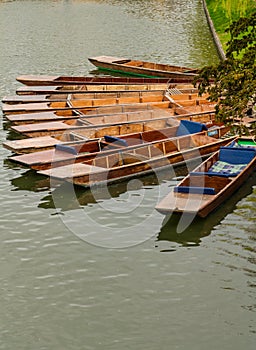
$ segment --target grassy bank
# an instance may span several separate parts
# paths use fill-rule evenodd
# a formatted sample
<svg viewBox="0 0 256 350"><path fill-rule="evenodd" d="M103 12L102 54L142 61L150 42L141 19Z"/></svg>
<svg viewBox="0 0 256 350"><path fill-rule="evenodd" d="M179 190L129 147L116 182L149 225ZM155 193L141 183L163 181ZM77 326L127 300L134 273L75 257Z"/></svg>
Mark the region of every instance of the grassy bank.
<svg viewBox="0 0 256 350"><path fill-rule="evenodd" d="M215 27L215 29L218 35L224 50L225 50L226 43L229 39L229 34L225 33L225 29L234 21L241 17L245 17L251 13L256 9L256 0L206 0L208 10Z"/></svg>

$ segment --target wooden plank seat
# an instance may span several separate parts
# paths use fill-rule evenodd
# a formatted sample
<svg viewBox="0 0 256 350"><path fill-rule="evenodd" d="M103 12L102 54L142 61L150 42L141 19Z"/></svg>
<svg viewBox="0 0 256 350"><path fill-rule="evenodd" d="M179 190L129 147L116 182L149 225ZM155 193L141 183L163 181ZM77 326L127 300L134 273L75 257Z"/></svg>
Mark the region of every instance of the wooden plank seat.
<svg viewBox="0 0 256 350"><path fill-rule="evenodd" d="M119 146L121 145L122 146L128 146L127 141L123 139L113 136L105 135L104 138L107 143L111 143L112 144L114 143Z"/></svg>
<svg viewBox="0 0 256 350"><path fill-rule="evenodd" d="M174 187L174 192L183 193L203 194L214 195L216 194L215 188L209 187L205 187L187 186L176 186L178 187Z"/></svg>
<svg viewBox="0 0 256 350"><path fill-rule="evenodd" d="M207 172L206 174L202 173L193 173L193 176L188 178L179 186L175 186L174 188L174 192L179 193L200 194L215 195L227 185L231 181L229 178L225 178L219 177L218 180L217 179L210 176L208 176Z"/></svg>

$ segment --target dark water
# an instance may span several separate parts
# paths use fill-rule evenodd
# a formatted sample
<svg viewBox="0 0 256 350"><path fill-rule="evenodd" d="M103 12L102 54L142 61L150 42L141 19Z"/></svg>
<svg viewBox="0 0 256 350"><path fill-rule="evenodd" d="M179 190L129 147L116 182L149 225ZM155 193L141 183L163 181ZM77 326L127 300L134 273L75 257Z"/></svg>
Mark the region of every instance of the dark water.
<svg viewBox="0 0 256 350"><path fill-rule="evenodd" d="M187 169L181 169L113 186L86 191L66 185L50 189L48 181L33 172L10 163L7 159L10 153L2 148L1 184L0 303L0 349L144 349L233 349L255 349L255 203L256 199L255 176L222 207L206 220L197 220L185 230L186 218L180 223L175 216L166 223L163 216L155 212L154 207L157 202ZM0 1L0 96L14 94L19 84L14 80L18 74L54 74L78 75L87 74L94 69L88 62L87 57L105 54L196 66L212 63L218 59L199 0L128 1L27 1ZM2 141L9 137L9 131L4 129L0 131Z"/></svg>

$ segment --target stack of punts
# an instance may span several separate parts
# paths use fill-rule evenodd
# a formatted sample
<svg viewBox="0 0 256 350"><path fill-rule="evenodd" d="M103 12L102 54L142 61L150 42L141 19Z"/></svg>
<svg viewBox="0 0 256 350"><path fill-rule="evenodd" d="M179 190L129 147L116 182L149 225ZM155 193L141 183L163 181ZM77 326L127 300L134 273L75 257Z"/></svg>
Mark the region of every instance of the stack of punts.
<svg viewBox="0 0 256 350"><path fill-rule="evenodd" d="M15 132L21 134L27 137L36 137L48 135L52 136L60 133L72 132L76 132L82 129L95 129L104 126L125 126L140 123L147 123L147 127L151 128L159 128L166 124L172 125L174 120L183 119L196 119L199 121L206 122L215 118L215 113L212 111L201 113L175 115L173 110L171 110L161 116L161 112L153 110L154 111L143 111L123 113L118 113L107 115L91 115L87 117L64 120L65 121L58 121L38 123L34 123L22 125L14 125L10 128Z"/></svg>
<svg viewBox="0 0 256 350"><path fill-rule="evenodd" d="M82 111L79 109L71 109L63 111L61 110L54 110L50 112L44 111L36 113L12 114L5 116L5 119L13 125L17 125L37 123L47 122L64 121L68 121L72 123L77 119L83 119L85 124L95 124L95 123L92 117L104 117L113 116L118 114L133 113L139 113L143 119L144 112L150 112L155 115L152 118L163 115L173 115L173 110L171 105L167 101L164 105L166 109L166 114L163 110L163 105L161 104L162 108L158 110L159 112L157 114L157 109L153 108L151 104L144 103L140 104L111 105L103 106ZM120 122L122 121L120 118Z"/></svg>
<svg viewBox="0 0 256 350"><path fill-rule="evenodd" d="M91 110L101 106L125 104L133 104L138 103L142 104L149 103L154 106L164 107L168 106L168 102L181 107L191 106L206 105L212 104L207 99L207 95L199 97L197 93L189 94L182 93L175 95L170 95L168 91L164 90L146 91L141 91L131 91L99 92L87 92L83 94L68 94L67 96L60 98L60 97L49 99L48 96L28 96L22 100L26 102L16 103L3 103L2 106L3 113L6 115L14 114L29 113L48 111L67 111L77 109L81 112Z"/></svg>
<svg viewBox="0 0 256 350"><path fill-rule="evenodd" d="M11 124L11 129L27 138L4 142L4 147L19 155L11 156L11 160L41 171L47 171L75 164L80 168L101 169L100 181L94 182L99 184L110 170L110 182L131 176L142 175L151 171L152 166L160 169L167 164L179 164L184 162L184 152L188 158L209 154L228 141L221 138L227 131L225 127L215 124L213 105L207 100L207 96L199 97L196 89L191 83L191 77L196 75L195 70L184 67L169 67L168 75L159 79L155 75L151 78L94 77L20 76L17 80L32 87L23 87L17 90L17 96L4 97L2 107L6 120ZM180 129L187 123L198 127L180 135ZM119 169L113 163L118 158Z"/></svg>
<svg viewBox="0 0 256 350"><path fill-rule="evenodd" d="M128 74L147 77L150 76L172 78L178 78L183 77L187 79L193 80L197 74L198 70L194 68L164 64L126 58L107 56L100 56L88 58L91 63L99 69L108 71Z"/></svg>
<svg viewBox="0 0 256 350"><path fill-rule="evenodd" d="M101 138L107 135L120 137L123 135L138 133L144 133L150 131L159 130L173 126L178 125L180 119L204 123L213 130L215 122L215 116L214 112L208 113L190 114L171 117L169 114L161 116L158 111L151 109L142 111L118 112L108 115L104 114L90 117L95 118L100 116L100 121L105 121L105 123L98 124L91 124L87 125L77 120L77 124L53 123L49 129L49 123L42 123L27 125L13 126L12 129L17 132L21 133L29 138L7 141L3 142L3 146L15 153L19 154L35 152L48 149L53 147L57 144L65 144L78 141L82 142L97 138ZM216 131L212 130L211 135L215 135ZM124 117L128 121L123 121ZM118 119L114 122L114 118ZM130 107L125 106L125 109ZM108 120L109 124L106 123Z"/></svg>
<svg viewBox="0 0 256 350"><path fill-rule="evenodd" d="M215 105L208 101L207 95L199 97L197 89L193 84L193 80L198 76L198 69L108 56L88 58L90 62L101 70L139 76L133 77L91 76L83 77L67 76L25 75L17 77L17 81L27 85L17 88L15 96L8 96L2 99L2 108L8 127L24 138L4 142L3 146L17 155L8 157L12 161L31 168L43 175L85 187L108 183L118 182L185 164L196 159L209 158L187 176L155 208L165 214L172 212L187 212L204 217L217 207L239 187L255 169L255 141L228 135L230 128L217 123L215 119Z"/></svg>
<svg viewBox="0 0 256 350"><path fill-rule="evenodd" d="M3 104L3 111L7 120L12 124L12 128L15 132L20 133L28 137L36 137L48 135L52 136L64 131L75 131L81 128L86 128L91 129L103 125L107 126L114 125L119 125L144 121L149 121L153 119L157 121L172 116L179 116L186 119L194 110L197 114L203 111L212 112L214 107L207 99L207 96L199 97L194 91L191 93L185 93L181 90L175 89L175 93L169 88L168 90L140 91L89 92L82 94L71 94L63 101L52 101L45 103L29 103ZM34 97L39 98L40 94L35 96L24 96L29 98Z"/></svg>
<svg viewBox="0 0 256 350"><path fill-rule="evenodd" d="M81 95L77 94L71 94L67 96L64 100L49 101L34 103L27 103L9 104L3 103L2 106L3 113L6 115L10 114L25 113L41 112L46 111L55 111L57 110L62 111L76 109L87 111L87 110L101 106L121 104L140 103L154 103L163 102L167 101L165 97L165 91L161 90L155 91L140 91L132 92L134 91L116 92L105 92L89 93Z"/></svg>
<svg viewBox="0 0 256 350"><path fill-rule="evenodd" d="M80 95L70 94L67 99L46 103L31 103L3 104L3 111L7 120L15 125L55 121L69 121L69 125L79 118L88 124L94 123L92 118L88 121L88 114L100 114L102 110L108 115L117 111L135 111L155 108L159 108L159 114L164 114L163 109L169 115L194 113L198 113L204 111L213 111L214 105L207 100L207 96L199 97L195 92L191 93L185 93L180 90L175 90L175 94L171 90L165 91L159 91L116 92L96 93L97 92ZM25 96L27 97L46 98L37 96ZM121 102L126 104L119 104ZM105 106L100 108L101 105Z"/></svg>
<svg viewBox="0 0 256 350"><path fill-rule="evenodd" d="M209 128L204 124L192 121L182 120L177 126L169 127L163 129L132 133L126 135L114 136L110 136L106 134L102 138L85 141L76 141L56 144L55 147L50 150L41 151L37 153L33 153L10 157L9 159L37 170L47 169L52 167L63 166L63 165L87 161L97 157L114 153L118 151L125 151L126 153L137 148L145 147L146 145L158 143L166 140L171 141L179 145L187 141L183 136L189 134L188 139L191 134L197 134L200 136L206 134L218 139L228 132L228 127L213 125Z"/></svg>
<svg viewBox="0 0 256 350"><path fill-rule="evenodd" d="M256 142L251 138L238 138L226 147L220 147L220 149L192 171L176 186L172 190L156 207L158 211L164 214L169 214L174 212L179 213L185 213L205 217L210 213L217 208L226 200L243 184L256 168Z"/></svg>

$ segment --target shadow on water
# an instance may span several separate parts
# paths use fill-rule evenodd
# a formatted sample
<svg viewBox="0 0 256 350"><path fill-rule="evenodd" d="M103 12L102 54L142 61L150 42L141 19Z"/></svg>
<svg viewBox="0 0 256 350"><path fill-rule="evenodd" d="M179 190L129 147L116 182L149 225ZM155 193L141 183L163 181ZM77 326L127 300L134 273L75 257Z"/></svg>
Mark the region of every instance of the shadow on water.
<svg viewBox="0 0 256 350"><path fill-rule="evenodd" d="M123 181L119 183L105 185L105 184L90 188L84 188L79 186L75 186L70 183L64 182L52 190L50 194L41 199L39 207L47 209L56 208L56 207L62 211L75 210L75 209L107 200L119 197L129 191L138 191L144 189L149 190L159 185L163 180L162 176L157 175L153 175L140 177L135 179L135 181Z"/></svg>
<svg viewBox="0 0 256 350"><path fill-rule="evenodd" d="M158 186L164 182L168 182L176 184L176 179L187 175L187 167L180 167L175 170L175 174L172 169L156 171L152 174L136 177L133 179L119 182L114 184L102 185L90 188L85 188L68 183L64 181L54 180L39 174L35 171L10 161L8 158L4 160L4 166L14 170L24 169L24 173L19 176L12 179L10 181L14 188L13 191L24 190L37 192L49 190L50 194L42 198L42 202L39 206L46 209L52 208L56 208L56 203L58 204L58 208L63 211L76 209L80 206L84 206L95 203L98 201L115 198L128 191L135 191L143 188L148 189Z"/></svg>
<svg viewBox="0 0 256 350"><path fill-rule="evenodd" d="M222 205L218 209L213 212L206 218L195 217L189 226L181 232L178 231L178 226L181 219L185 221L187 218L190 222L193 219L188 215L187 217L174 213L168 217L167 215L163 221L162 227L157 237L156 246L163 252L168 252L175 251L170 243L173 242L185 247L192 247L199 246L202 241L202 238L210 235L213 228L217 225L230 213L235 209L238 202L252 192L252 188L256 182L256 173L254 173L247 181L246 183Z"/></svg>
<svg viewBox="0 0 256 350"><path fill-rule="evenodd" d="M50 189L50 179L36 174L34 170L28 170L20 176L11 180L10 181L14 188L13 191L17 191L22 190L37 192L45 191Z"/></svg>
<svg viewBox="0 0 256 350"><path fill-rule="evenodd" d="M14 178L10 179L10 182L13 187L12 191L17 191L22 190L36 192L40 192L45 191L50 189L50 179L38 174L33 170L27 168L27 167L23 166L11 161L7 158L3 160L3 163L5 168L12 169L13 171L18 170L24 170L24 171L21 175Z"/></svg>
<svg viewBox="0 0 256 350"><path fill-rule="evenodd" d="M48 191L48 194L42 198L38 206L39 208L50 209L58 209L62 212L79 209L79 208L92 205L113 198L117 198L130 191L138 192L143 189L150 192L146 195L149 197L153 188L164 186L174 186L179 178L186 175L187 170L184 166L175 171L176 177L170 176L163 171L156 174L136 178L134 182L126 181L105 186L99 186L88 189L65 182L56 184L57 186L51 189L52 184L49 178L38 174L32 170L26 170L22 175L9 181L14 187L13 191L24 190L38 192L43 192ZM256 182L256 173L254 173L241 188L220 207L212 213L205 219L197 217L193 218L183 215L182 220L190 222L190 225L180 232L179 225L182 215L174 214L164 217L161 229L157 235L155 245L162 252L169 252L176 251L176 244L185 247L195 247L200 246L203 237L210 235L212 229L222 221L224 217L235 209L237 203L252 192L252 187ZM5 165L10 168L15 169L17 165L5 159ZM154 200L149 199L148 205L154 206Z"/></svg>

